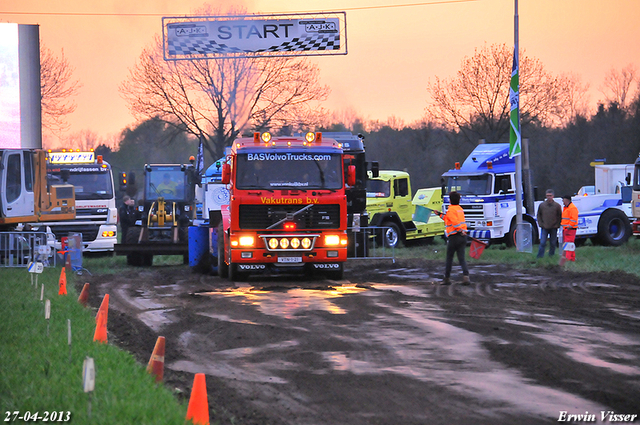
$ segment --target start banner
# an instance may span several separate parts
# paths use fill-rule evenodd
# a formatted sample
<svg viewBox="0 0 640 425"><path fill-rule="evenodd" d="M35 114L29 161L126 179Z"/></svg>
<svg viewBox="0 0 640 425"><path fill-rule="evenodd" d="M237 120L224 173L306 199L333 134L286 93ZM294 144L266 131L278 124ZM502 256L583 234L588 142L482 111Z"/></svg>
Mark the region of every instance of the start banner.
<svg viewBox="0 0 640 425"><path fill-rule="evenodd" d="M282 56L297 56L346 54L346 12L327 13L274 15L239 15L219 16L163 17L164 60L197 59L212 59L229 57Z"/></svg>

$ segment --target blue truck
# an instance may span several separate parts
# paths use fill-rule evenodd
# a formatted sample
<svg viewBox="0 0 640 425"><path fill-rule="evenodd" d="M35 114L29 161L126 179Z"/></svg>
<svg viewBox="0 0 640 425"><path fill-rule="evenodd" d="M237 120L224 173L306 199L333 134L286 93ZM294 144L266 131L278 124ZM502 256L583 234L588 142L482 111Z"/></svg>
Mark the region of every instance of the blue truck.
<svg viewBox="0 0 640 425"><path fill-rule="evenodd" d="M454 189L462 194L460 204L464 211L470 236L493 243L505 243L509 246L515 246L516 218L516 194L515 161L508 156L509 144L505 143L479 144L462 164L456 163L454 167L443 174L443 192L448 193ZM588 238L601 245L618 246L626 242L631 234L631 222L632 216L629 200L623 199L622 193L604 193L591 196L574 196L573 201L579 212L579 219L576 244L583 242ZM534 215L540 202L534 203L534 211L529 211L523 206L523 221L532 224L533 241L538 242L539 229ZM445 209L449 202L448 196L444 196ZM561 198L555 200L562 205Z"/></svg>

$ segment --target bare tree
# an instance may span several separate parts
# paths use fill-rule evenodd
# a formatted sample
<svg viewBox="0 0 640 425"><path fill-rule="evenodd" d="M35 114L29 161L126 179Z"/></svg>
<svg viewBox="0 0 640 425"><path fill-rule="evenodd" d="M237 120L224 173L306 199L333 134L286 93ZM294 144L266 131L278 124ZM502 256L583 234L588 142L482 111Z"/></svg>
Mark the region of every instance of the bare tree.
<svg viewBox="0 0 640 425"><path fill-rule="evenodd" d="M510 105L509 100L509 89L512 67L513 51L504 44L495 44L476 50L473 56L464 58L460 69L454 78L443 79L436 77L435 82L428 85L427 89L432 100L426 109L427 119L448 129L456 129L462 132L471 143L481 138L497 142L508 134ZM571 117L578 97L575 92L587 91L573 76L554 76L547 72L540 61L520 54L519 72L520 90L520 112L523 126L534 121L545 126L555 126L565 124Z"/></svg>
<svg viewBox="0 0 640 425"><path fill-rule="evenodd" d="M277 129L285 125L297 128L309 128L320 121L319 102L326 99L330 89L319 84L319 68L306 59L278 58L274 57L167 61L163 59L161 39L157 36L152 44L144 50L128 78L121 86L120 90L134 115L141 119L156 118L185 129L189 133L206 138L205 147L214 159L222 156L224 150L242 131L251 130Z"/></svg>
<svg viewBox="0 0 640 425"><path fill-rule="evenodd" d="M619 72L615 68L611 68L605 77L604 85L600 90L605 97L606 102L610 104L615 103L622 109L626 109L629 105L629 101L632 97L630 92L633 85L638 85L638 72L634 64L629 64Z"/></svg>
<svg viewBox="0 0 640 425"><path fill-rule="evenodd" d="M72 79L74 68L71 67L62 50L59 58L48 48L41 41L40 46L42 122L42 126L53 132L59 132L68 129L68 125L65 120L65 117L76 109L76 105L72 98L77 94L81 86L80 81Z"/></svg>

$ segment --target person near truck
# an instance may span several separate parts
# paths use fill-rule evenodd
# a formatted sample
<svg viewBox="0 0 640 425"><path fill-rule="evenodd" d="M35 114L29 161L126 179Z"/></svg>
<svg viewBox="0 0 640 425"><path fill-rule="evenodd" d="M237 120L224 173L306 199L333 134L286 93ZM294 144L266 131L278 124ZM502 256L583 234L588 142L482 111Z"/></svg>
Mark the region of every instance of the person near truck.
<svg viewBox="0 0 640 425"><path fill-rule="evenodd" d="M575 238L578 225L578 211L576 206L572 202L570 195L564 195L563 200L564 208L563 208L561 225L563 230L563 243L570 243L573 245L573 249L565 249L564 254L564 258L569 261L575 261Z"/></svg>
<svg viewBox="0 0 640 425"><path fill-rule="evenodd" d="M177 186L178 184L171 179L171 175L168 173L164 173L162 182L157 186L157 191L160 196L168 196L172 197L177 195Z"/></svg>
<svg viewBox="0 0 640 425"><path fill-rule="evenodd" d="M465 256L465 251L467 243L467 227L464 212L459 204L460 200L460 193L453 191L449 193L450 204L445 215L438 211L434 211L445 221L445 234L447 238L445 273L442 285L451 285L450 277L454 254L457 254L458 259L463 271L463 284L466 285L470 284L469 273Z"/></svg>
<svg viewBox="0 0 640 425"><path fill-rule="evenodd" d="M123 205L119 209L119 219L121 230L122 235L121 240L124 243L126 239L126 235L130 227L134 226L137 218L135 206L135 200L126 194L123 198Z"/></svg>
<svg viewBox="0 0 640 425"><path fill-rule="evenodd" d="M546 200L539 205L537 213L537 222L541 229L539 250L538 251L537 258L543 258L545 251L547 239L549 239L550 245L549 252L549 256L554 256L557 243L557 232L560 227L562 218L562 207L558 203L554 201L554 192L551 188L546 191Z"/></svg>

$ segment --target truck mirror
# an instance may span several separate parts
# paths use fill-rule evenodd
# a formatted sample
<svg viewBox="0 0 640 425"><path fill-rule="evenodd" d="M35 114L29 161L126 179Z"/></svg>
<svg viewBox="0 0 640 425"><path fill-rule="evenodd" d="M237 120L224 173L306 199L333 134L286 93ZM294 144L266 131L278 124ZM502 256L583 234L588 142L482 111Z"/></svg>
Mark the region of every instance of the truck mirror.
<svg viewBox="0 0 640 425"><path fill-rule="evenodd" d="M70 171L67 169L62 169L60 172L61 179L62 179L64 183L67 183L70 177Z"/></svg>
<svg viewBox="0 0 640 425"><path fill-rule="evenodd" d="M441 196L444 200L445 193L446 195L445 179L443 178L441 178Z"/></svg>
<svg viewBox="0 0 640 425"><path fill-rule="evenodd" d="M355 165L350 165L348 166L347 179L347 185L351 186L355 186L356 182L356 169Z"/></svg>
<svg viewBox="0 0 640 425"><path fill-rule="evenodd" d="M627 186L629 186L631 182L631 173L627 173L625 179Z"/></svg>
<svg viewBox="0 0 640 425"><path fill-rule="evenodd" d="M379 177L379 164L376 160L371 163L371 167L372 177L375 178Z"/></svg>
<svg viewBox="0 0 640 425"><path fill-rule="evenodd" d="M222 171L221 182L224 184L229 184L230 182L230 172L231 174L230 165L226 163L222 165Z"/></svg>

